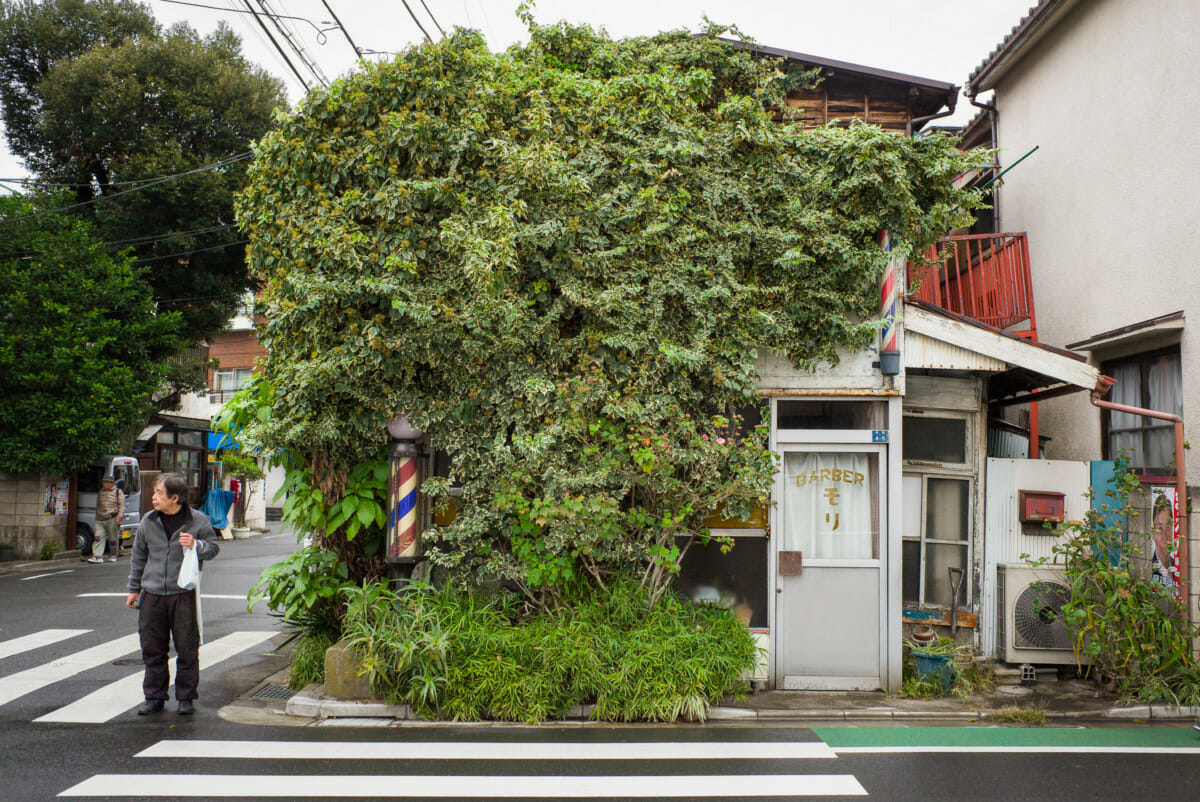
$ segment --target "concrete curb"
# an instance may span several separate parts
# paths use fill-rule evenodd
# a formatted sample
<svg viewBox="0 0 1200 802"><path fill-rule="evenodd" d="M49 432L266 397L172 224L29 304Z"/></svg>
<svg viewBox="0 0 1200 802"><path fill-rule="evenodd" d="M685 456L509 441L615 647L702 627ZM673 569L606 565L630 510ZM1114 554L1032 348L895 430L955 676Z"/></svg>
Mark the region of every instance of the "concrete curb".
<svg viewBox="0 0 1200 802"><path fill-rule="evenodd" d="M807 710L773 709L756 710L738 707L714 706L707 711L706 722L797 722L840 721L866 724L892 721L918 725L923 722L987 722L995 710L905 710L894 708L852 709L811 709ZM498 722L445 722L426 720L417 715L406 705L392 705L375 701L355 701L324 698L319 693L301 692L290 698L286 705L286 715L320 720L331 719L389 719L397 723L450 724L456 726L493 725ZM1086 711L1045 711L1047 720L1118 719L1133 721L1161 721L1193 719L1200 713L1200 708L1142 705ZM573 708L564 720L547 723L590 723L590 709Z"/></svg>

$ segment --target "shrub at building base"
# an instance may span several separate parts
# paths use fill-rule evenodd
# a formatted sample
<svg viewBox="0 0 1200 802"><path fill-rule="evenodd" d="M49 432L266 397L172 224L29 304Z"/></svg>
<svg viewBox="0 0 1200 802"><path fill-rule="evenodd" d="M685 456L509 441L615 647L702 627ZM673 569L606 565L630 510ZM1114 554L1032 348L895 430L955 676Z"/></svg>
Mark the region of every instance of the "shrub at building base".
<svg viewBox="0 0 1200 802"><path fill-rule="evenodd" d="M648 591L630 579L612 582L606 593L578 583L564 591L569 601L555 611L526 615L519 595L506 591L470 591L451 585L438 589L414 583L401 595L378 584L350 591L344 637L357 651L363 670L377 695L393 703L407 703L422 715L435 718L536 722L561 718L575 705L595 705L590 716L601 721L646 721L703 720L709 707L728 694L743 695L758 652L751 634L727 609L712 605L696 605L670 592L648 609Z"/></svg>
<svg viewBox="0 0 1200 802"><path fill-rule="evenodd" d="M1070 599L1062 608L1063 619L1074 640L1075 651L1090 664L1089 671L1106 689L1123 699L1191 706L1200 703L1200 668L1192 653L1192 643L1200 634L1200 627L1189 624L1186 608L1173 589L1150 580L1139 543L1151 536L1126 533L1124 522L1138 518L1130 503L1130 494L1140 485L1137 477L1118 461L1114 490L1105 493L1110 502L1089 511L1082 522L1069 522L1060 529L1064 536L1054 548L1056 558L1065 564L1065 575L1070 587Z"/></svg>

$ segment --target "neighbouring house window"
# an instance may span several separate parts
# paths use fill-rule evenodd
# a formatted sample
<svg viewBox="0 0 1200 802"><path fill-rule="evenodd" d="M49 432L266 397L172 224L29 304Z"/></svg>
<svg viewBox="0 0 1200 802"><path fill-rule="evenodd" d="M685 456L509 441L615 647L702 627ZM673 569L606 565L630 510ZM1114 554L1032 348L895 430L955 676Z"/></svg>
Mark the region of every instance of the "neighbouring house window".
<svg viewBox="0 0 1200 802"><path fill-rule="evenodd" d="M1179 351L1176 347L1103 364L1101 371L1117 380L1108 399L1116 403L1180 415L1183 409L1181 359ZM1104 436L1105 456L1110 459L1125 458L1132 470L1142 475L1165 476L1174 473L1174 427L1172 422L1123 412L1103 410L1102 425Z"/></svg>
<svg viewBox="0 0 1200 802"><path fill-rule="evenodd" d="M253 373L252 369L247 368L221 370L215 371L212 399L217 402L223 403L229 400L244 384Z"/></svg>
<svg viewBox="0 0 1200 802"><path fill-rule="evenodd" d="M969 597L973 484L974 477L969 420L964 416L939 415L906 416L904 422L903 458L905 463L902 487L904 515L902 537L902 600L909 605L949 608L954 598L950 568L963 570L958 600L961 606Z"/></svg>

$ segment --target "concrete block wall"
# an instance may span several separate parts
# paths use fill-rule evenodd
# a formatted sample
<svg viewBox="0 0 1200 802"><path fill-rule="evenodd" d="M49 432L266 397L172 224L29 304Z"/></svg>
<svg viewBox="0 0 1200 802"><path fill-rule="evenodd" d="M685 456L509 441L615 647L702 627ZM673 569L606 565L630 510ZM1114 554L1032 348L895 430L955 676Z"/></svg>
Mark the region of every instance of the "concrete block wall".
<svg viewBox="0 0 1200 802"><path fill-rule="evenodd" d="M13 544L18 559L38 559L44 544L52 541L64 549L68 515L48 515L44 513L45 489L48 482L61 481L60 477L25 474L13 475L0 473L0 541Z"/></svg>

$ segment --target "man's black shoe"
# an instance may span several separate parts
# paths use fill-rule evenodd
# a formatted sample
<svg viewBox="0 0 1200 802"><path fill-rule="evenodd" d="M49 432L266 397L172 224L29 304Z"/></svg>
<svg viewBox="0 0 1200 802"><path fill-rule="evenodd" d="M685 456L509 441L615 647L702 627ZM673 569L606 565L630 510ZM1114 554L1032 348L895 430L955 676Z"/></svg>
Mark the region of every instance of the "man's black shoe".
<svg viewBox="0 0 1200 802"><path fill-rule="evenodd" d="M192 700L180 700L178 706L178 715L191 715L194 711L194 706Z"/></svg>
<svg viewBox="0 0 1200 802"><path fill-rule="evenodd" d="M148 715L162 711L164 708L164 700L146 699L136 712L140 716Z"/></svg>

